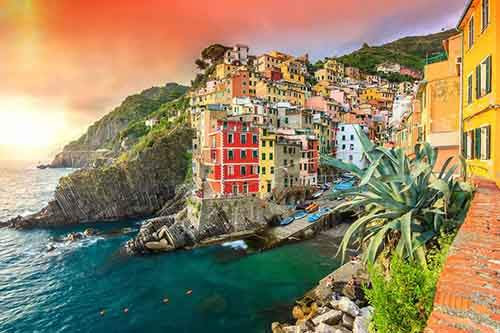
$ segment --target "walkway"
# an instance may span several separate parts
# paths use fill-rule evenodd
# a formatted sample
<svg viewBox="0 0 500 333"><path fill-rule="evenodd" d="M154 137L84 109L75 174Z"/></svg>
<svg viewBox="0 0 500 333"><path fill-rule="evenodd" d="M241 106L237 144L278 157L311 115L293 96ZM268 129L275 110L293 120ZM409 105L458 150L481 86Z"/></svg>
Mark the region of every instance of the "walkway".
<svg viewBox="0 0 500 333"><path fill-rule="evenodd" d="M434 304L434 309L428 322L426 333L433 333L448 332L452 333L471 332L500 332L500 190L492 183L480 182L467 217L452 245L438 284Z"/></svg>

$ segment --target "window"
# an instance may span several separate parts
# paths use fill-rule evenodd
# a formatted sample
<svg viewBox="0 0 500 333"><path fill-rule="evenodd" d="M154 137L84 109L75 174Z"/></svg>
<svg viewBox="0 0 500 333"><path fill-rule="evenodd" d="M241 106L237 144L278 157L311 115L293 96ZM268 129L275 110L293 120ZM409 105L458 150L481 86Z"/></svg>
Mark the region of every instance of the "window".
<svg viewBox="0 0 500 333"><path fill-rule="evenodd" d="M234 167L232 166L228 166L228 174L230 175L234 175Z"/></svg>
<svg viewBox="0 0 500 333"><path fill-rule="evenodd" d="M253 158L258 158L258 151L257 150L253 150L252 154L253 156Z"/></svg>
<svg viewBox="0 0 500 333"><path fill-rule="evenodd" d="M474 42L474 17L471 17L471 18L468 25L468 45L470 49L473 46Z"/></svg>
<svg viewBox="0 0 500 333"><path fill-rule="evenodd" d="M491 56L488 56L481 64L481 73L484 73L481 78L481 96L484 96L490 93L491 93L492 89L491 84L492 86L492 72L491 70L492 60Z"/></svg>
<svg viewBox="0 0 500 333"><path fill-rule="evenodd" d="M233 150L229 150L228 153L228 158L229 160L233 160L234 158L234 154Z"/></svg>
<svg viewBox="0 0 500 333"><path fill-rule="evenodd" d="M272 147L273 147L273 142L271 139L269 142L269 146Z"/></svg>
<svg viewBox="0 0 500 333"><path fill-rule="evenodd" d="M261 170L262 175L265 175L266 173L266 167L262 167Z"/></svg>
<svg viewBox="0 0 500 333"><path fill-rule="evenodd" d="M286 154L287 154L287 148L285 145L283 148L283 153Z"/></svg>
<svg viewBox="0 0 500 333"><path fill-rule="evenodd" d="M352 161L353 160L353 156L351 155L349 155L349 161Z"/></svg>
<svg viewBox="0 0 500 333"><path fill-rule="evenodd" d="M473 158L476 159L480 159L481 157L481 129L477 128L475 129L474 130L474 154Z"/></svg>
<svg viewBox="0 0 500 333"><path fill-rule="evenodd" d="M266 146L266 141L265 140L261 140L261 146L264 147Z"/></svg>
<svg viewBox="0 0 500 333"><path fill-rule="evenodd" d="M271 183L269 182L267 182L267 192L271 192Z"/></svg>
<svg viewBox="0 0 500 333"><path fill-rule="evenodd" d="M468 104L470 104L472 103L473 93L473 77L471 73L468 78L467 97Z"/></svg>
<svg viewBox="0 0 500 333"><path fill-rule="evenodd" d="M267 154L263 153L261 155L261 160L266 160L266 155Z"/></svg>
<svg viewBox="0 0 500 333"><path fill-rule="evenodd" d="M241 151L241 159L246 159L247 156L246 151L247 150L243 149Z"/></svg>
<svg viewBox="0 0 500 333"><path fill-rule="evenodd" d="M287 166L287 160L285 158L284 162L284 166Z"/></svg>
<svg viewBox="0 0 500 333"><path fill-rule="evenodd" d="M246 175L246 166L241 166L241 175L244 176Z"/></svg>
<svg viewBox="0 0 500 333"><path fill-rule="evenodd" d="M350 144L350 150L354 150L354 144Z"/></svg>
<svg viewBox="0 0 500 333"><path fill-rule="evenodd" d="M490 146L491 144L490 139L491 141L490 134L491 128L490 126L486 126L481 128L480 127L481 146L481 150L480 159L483 160L489 160L491 157Z"/></svg>
<svg viewBox="0 0 500 333"><path fill-rule="evenodd" d="M254 134L252 137L252 140L253 144L258 144L258 140L257 135Z"/></svg>
<svg viewBox="0 0 500 333"><path fill-rule="evenodd" d="M489 0L483 0L482 3L482 31L484 31L487 27L489 23Z"/></svg>
<svg viewBox="0 0 500 333"><path fill-rule="evenodd" d="M351 135L350 138L350 140L354 140L354 135Z"/></svg>
<svg viewBox="0 0 500 333"><path fill-rule="evenodd" d="M273 174L274 174L274 168L272 165L270 168L270 173Z"/></svg>
<svg viewBox="0 0 500 333"><path fill-rule="evenodd" d="M230 144L234 143L233 134L228 134L228 143Z"/></svg>
<svg viewBox="0 0 500 333"><path fill-rule="evenodd" d="M481 96L481 65L477 65L479 66L476 66L476 99L479 99Z"/></svg>
<svg viewBox="0 0 500 333"><path fill-rule="evenodd" d="M269 153L269 160L273 160L273 153Z"/></svg>
<svg viewBox="0 0 500 333"><path fill-rule="evenodd" d="M346 136L344 134L342 137L343 142L344 141L346 140Z"/></svg>

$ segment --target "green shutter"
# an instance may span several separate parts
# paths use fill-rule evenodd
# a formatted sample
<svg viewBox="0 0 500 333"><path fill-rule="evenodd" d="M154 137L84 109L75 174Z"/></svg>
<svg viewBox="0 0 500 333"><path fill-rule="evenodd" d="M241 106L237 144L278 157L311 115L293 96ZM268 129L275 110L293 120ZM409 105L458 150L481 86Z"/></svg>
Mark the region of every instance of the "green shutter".
<svg viewBox="0 0 500 333"><path fill-rule="evenodd" d="M492 73L492 60L491 56L489 56L486 61L486 94L491 93Z"/></svg>
<svg viewBox="0 0 500 333"><path fill-rule="evenodd" d="M475 159L481 159L481 130L480 128L476 128L474 131L475 135Z"/></svg>
<svg viewBox="0 0 500 333"><path fill-rule="evenodd" d="M471 74L468 78L468 104L470 104L472 103L473 93L473 78Z"/></svg>
<svg viewBox="0 0 500 333"><path fill-rule="evenodd" d="M464 157L467 157L467 133L465 132L463 132L462 137L462 153Z"/></svg>
<svg viewBox="0 0 500 333"><path fill-rule="evenodd" d="M481 65L478 65L476 68L476 99L479 99L481 96Z"/></svg>
<svg viewBox="0 0 500 333"><path fill-rule="evenodd" d="M491 127L489 124L486 128L486 154L486 158L488 161L491 157Z"/></svg>

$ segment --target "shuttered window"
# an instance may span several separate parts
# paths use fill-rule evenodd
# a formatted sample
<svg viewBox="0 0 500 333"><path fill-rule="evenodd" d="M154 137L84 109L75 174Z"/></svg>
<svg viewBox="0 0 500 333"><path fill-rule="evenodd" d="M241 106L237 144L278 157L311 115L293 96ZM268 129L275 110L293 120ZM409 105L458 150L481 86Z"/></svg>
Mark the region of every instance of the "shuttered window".
<svg viewBox="0 0 500 333"><path fill-rule="evenodd" d="M487 125L489 126L482 127L481 130L481 159L484 160L489 160L491 157L491 126Z"/></svg>
<svg viewBox="0 0 500 333"><path fill-rule="evenodd" d="M487 27L489 23L489 0L483 0L482 3L482 30L484 31Z"/></svg>
<svg viewBox="0 0 500 333"><path fill-rule="evenodd" d="M491 93L492 89L492 57L490 56L486 59L485 63L486 73L485 72L486 81L486 85L485 90L486 94L487 94Z"/></svg>
<svg viewBox="0 0 500 333"><path fill-rule="evenodd" d="M467 98L468 104L470 104L472 103L473 95L473 76L471 73L468 78L468 83L467 92L468 90Z"/></svg>
<svg viewBox="0 0 500 333"><path fill-rule="evenodd" d="M478 128L474 130L474 137L475 151L474 158L477 159L481 159L481 130L482 129Z"/></svg>
<svg viewBox="0 0 500 333"><path fill-rule="evenodd" d="M469 20L468 43L469 48L471 48L473 46L474 42L474 17L471 17L470 22Z"/></svg>
<svg viewBox="0 0 500 333"><path fill-rule="evenodd" d="M479 99L481 96L481 65L478 65L476 68L476 99Z"/></svg>

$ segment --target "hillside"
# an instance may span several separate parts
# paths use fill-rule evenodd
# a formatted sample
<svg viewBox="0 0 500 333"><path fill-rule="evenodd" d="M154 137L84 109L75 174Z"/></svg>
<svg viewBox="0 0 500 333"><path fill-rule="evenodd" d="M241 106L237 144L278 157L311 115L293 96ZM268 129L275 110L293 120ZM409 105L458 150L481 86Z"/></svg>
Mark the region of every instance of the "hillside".
<svg viewBox="0 0 500 333"><path fill-rule="evenodd" d="M338 58L345 65L357 67L363 71L369 73L374 73L376 70L376 66L384 62L396 62L404 66L421 71L425 64L425 59L427 55L439 52L443 52L442 41L447 38L457 33L454 28L449 30L424 36L417 36L405 37L389 43L378 46L371 46L364 44L362 48L349 54L344 55Z"/></svg>
<svg viewBox="0 0 500 333"><path fill-rule="evenodd" d="M136 94L127 97L121 104L92 125L88 129L84 135L64 147L63 152L57 154L50 167L83 167L94 164L97 159L109 160L116 157L128 146L132 146L150 130L145 126L144 121L155 116L155 112L164 112L169 103L178 99L187 92L188 87L173 83L168 83L163 87L153 87Z"/></svg>

